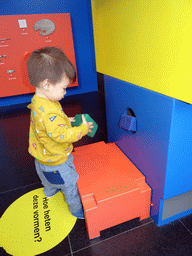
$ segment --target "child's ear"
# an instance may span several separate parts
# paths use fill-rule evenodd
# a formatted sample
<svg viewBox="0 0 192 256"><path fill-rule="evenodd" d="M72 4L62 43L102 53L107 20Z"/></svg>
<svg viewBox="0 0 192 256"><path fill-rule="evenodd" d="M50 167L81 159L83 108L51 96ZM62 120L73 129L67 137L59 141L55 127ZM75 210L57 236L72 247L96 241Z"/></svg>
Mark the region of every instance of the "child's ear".
<svg viewBox="0 0 192 256"><path fill-rule="evenodd" d="M49 89L49 84L48 79L47 79L43 80L43 81L40 86L42 89L47 90Z"/></svg>

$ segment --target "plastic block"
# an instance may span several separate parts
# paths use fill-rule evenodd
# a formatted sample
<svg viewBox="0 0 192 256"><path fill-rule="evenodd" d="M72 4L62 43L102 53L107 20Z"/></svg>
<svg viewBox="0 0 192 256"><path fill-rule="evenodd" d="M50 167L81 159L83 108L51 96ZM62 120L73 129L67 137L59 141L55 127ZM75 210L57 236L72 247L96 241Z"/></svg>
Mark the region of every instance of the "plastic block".
<svg viewBox="0 0 192 256"><path fill-rule="evenodd" d="M126 114L126 113L125 111L123 115L121 115L121 116L119 124L120 127L129 131L131 131L135 132L136 130L136 117L130 116Z"/></svg>
<svg viewBox="0 0 192 256"><path fill-rule="evenodd" d="M87 114L84 114L85 118L87 122L93 122L94 128L92 129L92 133L89 132L87 135L91 137L95 137L94 136L98 128L98 126L96 122ZM76 121L71 123L71 124L73 127L76 126L80 126L82 123L82 114L78 114L74 117Z"/></svg>

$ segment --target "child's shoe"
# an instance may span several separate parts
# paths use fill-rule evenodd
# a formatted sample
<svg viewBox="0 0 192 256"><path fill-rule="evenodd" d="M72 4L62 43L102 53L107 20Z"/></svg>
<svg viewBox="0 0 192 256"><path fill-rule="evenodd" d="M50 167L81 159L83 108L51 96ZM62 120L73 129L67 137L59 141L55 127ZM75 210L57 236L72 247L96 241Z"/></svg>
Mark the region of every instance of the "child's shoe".
<svg viewBox="0 0 192 256"><path fill-rule="evenodd" d="M81 208L78 212L74 213L72 213L73 216L79 219L85 219L83 209Z"/></svg>

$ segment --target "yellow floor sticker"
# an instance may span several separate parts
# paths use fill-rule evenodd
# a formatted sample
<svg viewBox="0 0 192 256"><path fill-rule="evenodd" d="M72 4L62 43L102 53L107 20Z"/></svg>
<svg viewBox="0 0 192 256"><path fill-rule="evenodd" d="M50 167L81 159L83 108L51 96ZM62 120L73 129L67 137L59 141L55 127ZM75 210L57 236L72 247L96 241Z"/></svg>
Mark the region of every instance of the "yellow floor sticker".
<svg viewBox="0 0 192 256"><path fill-rule="evenodd" d="M9 206L0 219L0 247L4 248L6 252L14 256L34 256L47 251L59 244L70 232L74 226L77 219L71 215L62 193L60 192L51 198L46 197L43 192L43 188L39 188L28 193L20 197Z"/></svg>

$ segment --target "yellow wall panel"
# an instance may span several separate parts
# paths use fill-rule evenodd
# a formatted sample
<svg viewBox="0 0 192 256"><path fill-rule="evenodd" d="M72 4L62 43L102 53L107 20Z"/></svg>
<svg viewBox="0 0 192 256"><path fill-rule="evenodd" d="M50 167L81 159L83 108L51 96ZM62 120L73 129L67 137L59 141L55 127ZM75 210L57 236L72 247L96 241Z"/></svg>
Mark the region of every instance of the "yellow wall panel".
<svg viewBox="0 0 192 256"><path fill-rule="evenodd" d="M97 71L105 74L134 84L157 92L192 104L192 4L190 0L160 0L98 0L92 0L92 8Z"/></svg>

